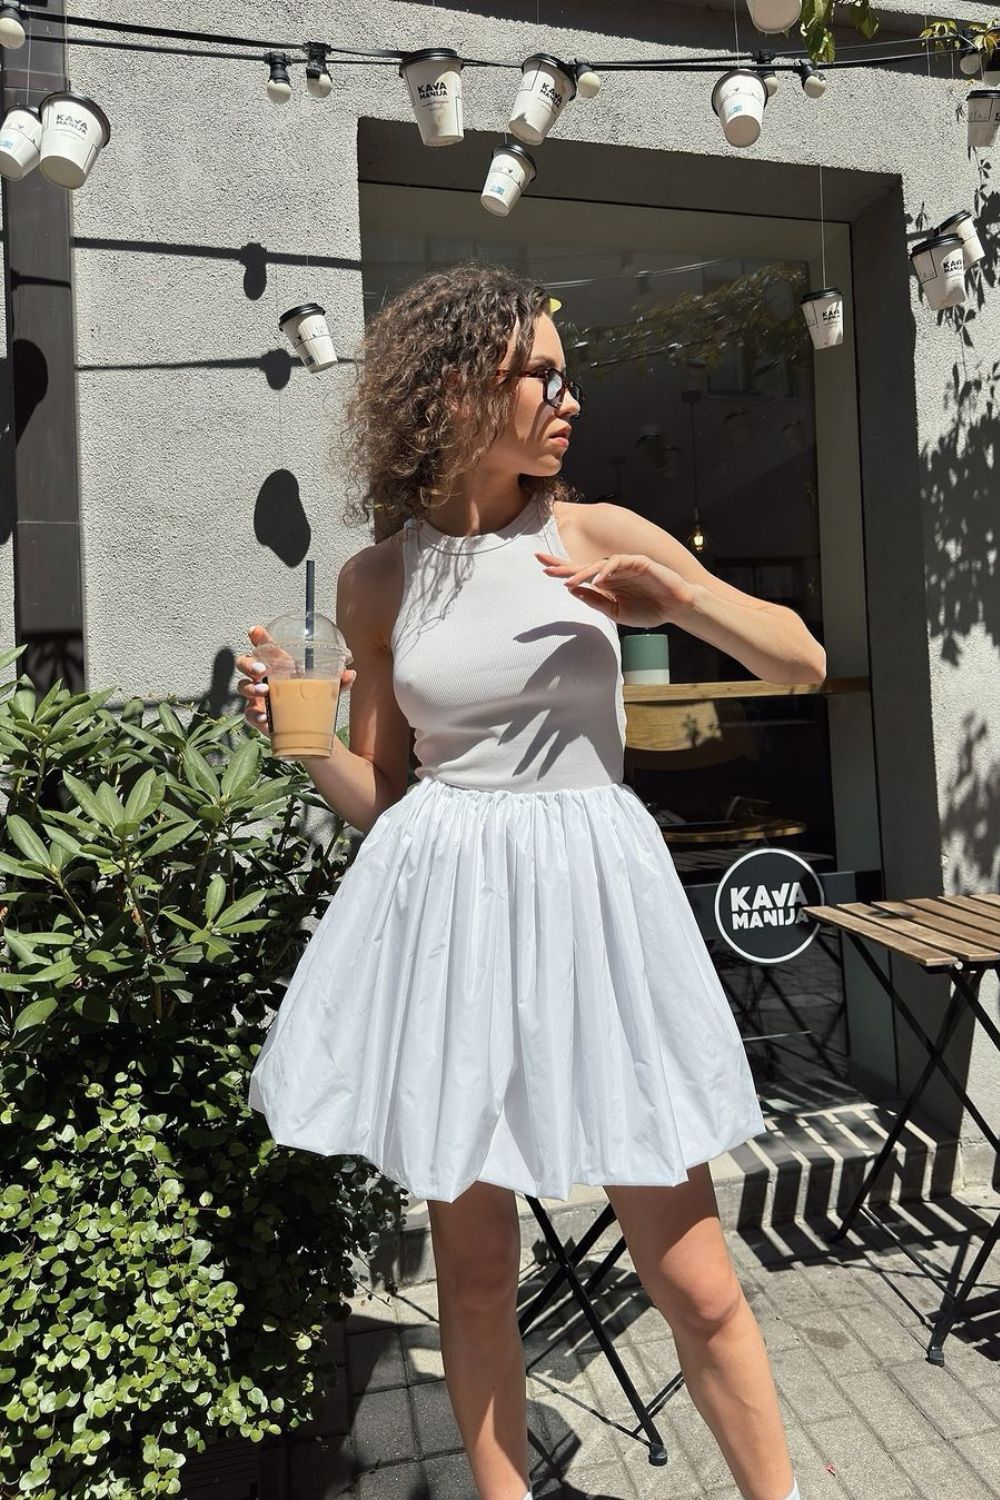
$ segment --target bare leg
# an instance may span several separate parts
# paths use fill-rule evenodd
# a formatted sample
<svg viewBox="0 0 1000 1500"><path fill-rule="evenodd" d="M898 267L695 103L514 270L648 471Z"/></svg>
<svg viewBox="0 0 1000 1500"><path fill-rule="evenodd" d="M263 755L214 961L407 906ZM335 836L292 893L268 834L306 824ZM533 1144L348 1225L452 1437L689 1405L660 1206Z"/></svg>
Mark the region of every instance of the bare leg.
<svg viewBox="0 0 1000 1500"><path fill-rule="evenodd" d="M642 1285L672 1328L685 1381L695 1405L713 1433L744 1500L787 1500L793 1485L793 1474L777 1397L763 1338L733 1269L719 1219L709 1167L705 1164L690 1170L688 1182L674 1187L606 1187Z"/></svg>
<svg viewBox="0 0 1000 1500"><path fill-rule="evenodd" d="M489 1184L475 1183L452 1203L428 1199L438 1289L441 1345L447 1388L480 1500L522 1500L529 1489L525 1370L523 1346L516 1320L516 1298L520 1251L520 1229L513 1191Z"/></svg>

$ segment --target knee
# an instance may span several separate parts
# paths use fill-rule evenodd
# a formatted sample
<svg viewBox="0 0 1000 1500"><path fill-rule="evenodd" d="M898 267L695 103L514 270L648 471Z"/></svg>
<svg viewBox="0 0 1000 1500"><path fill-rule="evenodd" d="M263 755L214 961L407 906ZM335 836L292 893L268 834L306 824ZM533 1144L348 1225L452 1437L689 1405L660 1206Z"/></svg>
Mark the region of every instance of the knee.
<svg viewBox="0 0 1000 1500"><path fill-rule="evenodd" d="M660 1294L657 1300L673 1331L706 1341L731 1324L745 1306L743 1290L734 1272L728 1269L683 1285L661 1283Z"/></svg>
<svg viewBox="0 0 1000 1500"><path fill-rule="evenodd" d="M508 1311L515 1304L518 1272L517 1256L499 1254L480 1261L472 1262L466 1261L439 1267L437 1274L439 1302L466 1316L479 1314L494 1315Z"/></svg>

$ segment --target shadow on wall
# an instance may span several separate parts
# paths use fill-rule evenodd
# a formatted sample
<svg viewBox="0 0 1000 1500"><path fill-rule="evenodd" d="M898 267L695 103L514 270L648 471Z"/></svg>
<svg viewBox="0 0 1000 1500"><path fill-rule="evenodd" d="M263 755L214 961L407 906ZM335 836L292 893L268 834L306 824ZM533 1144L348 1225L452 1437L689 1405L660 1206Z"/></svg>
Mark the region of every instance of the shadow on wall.
<svg viewBox="0 0 1000 1500"><path fill-rule="evenodd" d="M928 522L926 587L930 635L945 662L959 665L970 633L981 631L1000 658L1000 508L997 501L996 463L1000 449L1000 362L986 358L983 346L977 352L977 322L988 300L995 300L1000 280L1000 194L990 186L991 162L982 160L972 208L986 255L970 273L967 302L938 315L939 321L950 323L959 339L959 355L952 368L942 405L951 418L945 435L922 451L924 501ZM941 815L942 838L950 848L949 889L995 889L1000 876L1000 758L986 717L974 712L965 716Z"/></svg>
<svg viewBox="0 0 1000 1500"><path fill-rule="evenodd" d="M290 568L297 568L308 555L312 533L301 499L298 480L292 472L286 469L278 469L268 476L259 490L254 513L254 531L257 541L274 552L276 556Z"/></svg>

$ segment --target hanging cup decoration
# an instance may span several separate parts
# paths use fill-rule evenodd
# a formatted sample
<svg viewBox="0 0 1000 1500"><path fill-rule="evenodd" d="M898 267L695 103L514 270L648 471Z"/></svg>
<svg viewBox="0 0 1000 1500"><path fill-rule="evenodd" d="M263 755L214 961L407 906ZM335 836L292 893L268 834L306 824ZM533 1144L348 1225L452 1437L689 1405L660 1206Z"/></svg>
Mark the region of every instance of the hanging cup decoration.
<svg viewBox="0 0 1000 1500"><path fill-rule="evenodd" d="M983 53L982 60L982 66L983 70L982 77L984 85L993 88L1000 87L1000 50L994 50Z"/></svg>
<svg viewBox="0 0 1000 1500"><path fill-rule="evenodd" d="M35 106L21 105L9 110L0 127L0 176L12 181L20 181L38 165L42 138L42 125L40 112Z"/></svg>
<svg viewBox="0 0 1000 1500"><path fill-rule="evenodd" d="M536 173L534 160L524 147L512 142L494 148L491 164L481 198L482 205L491 213L498 216L506 217L517 203L523 190L534 180Z"/></svg>
<svg viewBox="0 0 1000 1500"><path fill-rule="evenodd" d="M323 307L314 302L294 306L279 317L279 327L294 351L310 373L314 374L335 365L338 361Z"/></svg>
<svg viewBox="0 0 1000 1500"><path fill-rule="evenodd" d="M966 294L963 242L957 234L936 234L915 246L910 252L911 261L929 305L933 311L941 311L964 302Z"/></svg>
<svg viewBox="0 0 1000 1500"><path fill-rule="evenodd" d="M787 31L798 23L801 17L802 7L801 0L747 0L747 8L754 26L759 31L765 34L773 34Z"/></svg>
<svg viewBox="0 0 1000 1500"><path fill-rule="evenodd" d="M1000 125L1000 88L977 88L969 91L966 104L967 114L968 146L974 148L988 148L994 144Z"/></svg>
<svg viewBox="0 0 1000 1500"><path fill-rule="evenodd" d="M523 61L521 83L515 98L507 129L521 141L533 146L541 144L567 103L575 97L577 90L576 72L573 66L547 54L536 54Z"/></svg>
<svg viewBox="0 0 1000 1500"><path fill-rule="evenodd" d="M801 299L802 312L810 334L813 346L817 350L838 346L843 343L844 323L844 303L841 289L832 287L808 292Z"/></svg>
<svg viewBox="0 0 1000 1500"><path fill-rule="evenodd" d="M460 143L464 139L462 93L462 61L457 52L447 48L428 48L403 56L399 69L407 84L413 109L423 144L432 147L442 147Z"/></svg>
<svg viewBox="0 0 1000 1500"><path fill-rule="evenodd" d="M766 85L757 72L746 69L734 69L724 74L715 85L711 100L713 109L721 121L725 136L731 146L745 147L755 144L760 134L764 109L768 98Z"/></svg>
<svg viewBox="0 0 1000 1500"><path fill-rule="evenodd" d="M111 132L110 124L103 110L89 97L72 89L49 94L41 103L42 134L39 169L48 180L66 189L75 190L86 183L102 149L107 145Z"/></svg>
<svg viewBox="0 0 1000 1500"><path fill-rule="evenodd" d="M978 233L973 214L966 210L952 215L940 224L933 233L937 235L957 235L962 242L965 268L970 268L985 257L985 251Z"/></svg>

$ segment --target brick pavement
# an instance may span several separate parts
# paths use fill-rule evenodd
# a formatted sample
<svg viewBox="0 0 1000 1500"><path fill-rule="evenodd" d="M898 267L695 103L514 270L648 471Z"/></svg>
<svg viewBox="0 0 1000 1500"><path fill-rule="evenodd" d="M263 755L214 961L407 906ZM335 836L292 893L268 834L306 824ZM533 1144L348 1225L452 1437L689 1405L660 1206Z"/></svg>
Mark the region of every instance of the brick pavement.
<svg viewBox="0 0 1000 1500"><path fill-rule="evenodd" d="M817 1230L796 1223L762 1233L728 1232L730 1250L767 1342L781 1397L803 1500L944 1500L993 1500L1000 1495L1000 1254L986 1270L975 1303L978 1315L948 1336L945 1369L926 1362L927 1315L939 1305L940 1293L884 1231L869 1222L838 1251L827 1247ZM260 1499L327 1500L346 1494L361 1500L474 1500L474 1491L443 1381L434 1283L356 1295L347 1321L338 1330L341 1380L319 1421L284 1451L281 1484L262 1462ZM656 1415L670 1458L665 1468L650 1465L630 1408L583 1319L569 1301L525 1337L534 1496L703 1499L737 1495L713 1440L681 1386ZM666 1322L649 1305L626 1256L610 1275L597 1304L626 1367L645 1400L662 1390L678 1366ZM926 1260L943 1272L952 1264L965 1228L998 1208L996 1194L971 1190L955 1198L894 1208L891 1223ZM522 1280L525 1299L545 1278L524 1235Z"/></svg>

